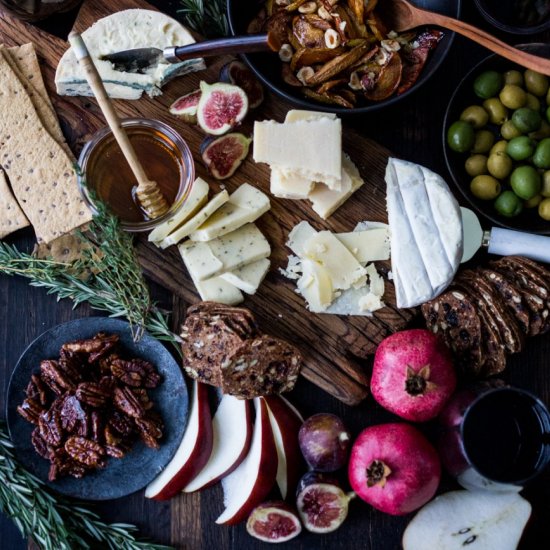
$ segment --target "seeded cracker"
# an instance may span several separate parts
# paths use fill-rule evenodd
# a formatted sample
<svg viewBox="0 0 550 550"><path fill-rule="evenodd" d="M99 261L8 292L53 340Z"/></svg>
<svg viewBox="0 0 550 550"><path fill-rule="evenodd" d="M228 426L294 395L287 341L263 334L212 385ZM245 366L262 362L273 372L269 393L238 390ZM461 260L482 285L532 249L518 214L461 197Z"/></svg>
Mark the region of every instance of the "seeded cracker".
<svg viewBox="0 0 550 550"><path fill-rule="evenodd" d="M0 239L5 237L11 233L30 225L28 220L19 206L8 185L4 172L0 168Z"/></svg>
<svg viewBox="0 0 550 550"><path fill-rule="evenodd" d="M0 162L8 177L15 195L21 207L35 229L37 240L47 243L92 219L91 213L81 198L78 190L72 161L44 127L37 114L28 95L3 55L0 56Z"/></svg>

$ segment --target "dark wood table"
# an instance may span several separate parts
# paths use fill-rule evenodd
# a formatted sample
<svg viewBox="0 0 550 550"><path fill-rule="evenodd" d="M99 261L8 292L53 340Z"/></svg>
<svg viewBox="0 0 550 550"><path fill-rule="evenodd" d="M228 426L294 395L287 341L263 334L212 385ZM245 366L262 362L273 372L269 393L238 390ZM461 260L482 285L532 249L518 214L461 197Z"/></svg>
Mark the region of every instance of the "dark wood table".
<svg viewBox="0 0 550 550"><path fill-rule="evenodd" d="M387 110L348 122L401 157L425 165L448 178L448 173L444 162L441 135L444 112L451 95L461 78L471 66L486 55L486 51L458 36L444 64L428 83L415 94ZM217 486L198 494L184 495L164 504L145 500L142 491L123 499L98 504L96 508L106 520L136 523L144 536L186 550L254 549L266 546L248 536L243 525L232 528L217 526L214 521L223 508L221 487ZM97 314L85 305L74 310L68 301L57 302L42 289L30 287L26 280L0 275L0 308L2 312L0 327L0 415L4 415L5 398L9 377L18 358L28 344L43 331L65 321ZM400 547L401 535L410 517L393 517L376 512L364 503L357 500L351 504L349 518L339 531L322 537L306 533L283 547L297 549L339 549L360 548L376 550L394 550ZM370 399L353 408L345 406L302 379L289 397L306 416L325 410L342 416L355 435L367 425L391 420L392 416L384 411ZM534 391L550 406L550 337L546 335L530 340L522 353L511 358L504 379L513 384ZM550 500L550 469L524 492L533 505L533 517L522 543L521 549L548 549L547 537L548 507ZM26 547L12 522L0 514L0 549L20 550ZM58 36L66 36L75 16L74 12L40 25ZM165 308L180 311L186 306L162 289L152 284L153 297ZM471 0L464 0L463 19L492 31L480 17ZM517 37L500 33L502 39L511 43L548 41L549 36ZM18 246L28 249L33 245L28 231L8 240ZM149 0L163 11L174 15L178 1ZM454 488L452 480L443 479L442 490Z"/></svg>

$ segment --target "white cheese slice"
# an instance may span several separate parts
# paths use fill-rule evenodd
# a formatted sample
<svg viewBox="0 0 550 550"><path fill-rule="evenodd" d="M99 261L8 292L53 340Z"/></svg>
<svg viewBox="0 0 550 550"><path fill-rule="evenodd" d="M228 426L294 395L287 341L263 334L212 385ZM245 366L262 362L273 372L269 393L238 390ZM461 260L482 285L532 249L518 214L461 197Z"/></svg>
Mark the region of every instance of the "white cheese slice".
<svg viewBox="0 0 550 550"><path fill-rule="evenodd" d="M319 263L327 270L332 282L333 288L345 290L363 278L366 274L365 268L361 266L350 251L329 231L322 231L310 237L304 244L303 248L305 256Z"/></svg>
<svg viewBox="0 0 550 550"><path fill-rule="evenodd" d="M314 181L322 181L331 189L341 189L342 165L341 143L342 135L341 121L337 119L322 118L317 120L303 120L287 124L281 124L274 121L256 121L254 127L253 157L256 162L263 162L276 166L287 173L295 173Z"/></svg>
<svg viewBox="0 0 550 550"><path fill-rule="evenodd" d="M302 271L301 259L297 256L291 254L288 258L287 268L279 268L279 272L285 277L289 279L296 280L300 278Z"/></svg>
<svg viewBox="0 0 550 550"><path fill-rule="evenodd" d="M208 241L231 232L248 223L254 222L259 217L270 209L270 202L268 196L250 185L245 183L238 188L229 198L228 202L219 208L194 231L189 236L192 241ZM246 207L238 206L245 203Z"/></svg>
<svg viewBox="0 0 550 550"><path fill-rule="evenodd" d="M158 226L149 234L148 239L151 242L158 243L164 239L197 212L206 202L208 197L209 187L207 183L201 178L197 178L193 184L188 196L180 209L170 218Z"/></svg>
<svg viewBox="0 0 550 550"><path fill-rule="evenodd" d="M137 99L145 92L152 96L161 94L160 88L167 82L177 76L194 71L203 70L205 66L202 59L196 59L174 64L160 63L146 70L144 74L136 72L124 72L115 70L113 64L101 58L106 55L124 50L153 47L161 50L167 46L191 44L195 41L187 29L174 19L158 11L139 9L132 9L117 12L97 21L81 34L104 83L108 94L111 98L130 99ZM76 95L93 96L83 71L79 65L71 49L68 49L62 57L57 67L55 78L58 95Z"/></svg>
<svg viewBox="0 0 550 550"><path fill-rule="evenodd" d="M341 186L340 190L335 190L331 189L324 183L315 183L314 187L308 197L312 204L312 208L321 218L326 219L331 215L363 185L364 181L361 177L355 165L346 155L342 155L342 167Z"/></svg>
<svg viewBox="0 0 550 550"><path fill-rule="evenodd" d="M381 298L383 297L385 290L385 285L384 280L381 276L376 269L375 265L372 263L366 267L366 271L368 276L368 282L370 290L373 294Z"/></svg>
<svg viewBox="0 0 550 550"><path fill-rule="evenodd" d="M351 288L342 292L324 312L328 314L352 316L372 316L372 310L362 309L360 306L360 301L371 293L369 286L367 285L357 289Z"/></svg>
<svg viewBox="0 0 550 550"><path fill-rule="evenodd" d="M306 120L317 120L323 118L327 118L333 120L337 118L336 114L316 111L298 110L289 110L285 117L285 123L291 123Z"/></svg>
<svg viewBox="0 0 550 550"><path fill-rule="evenodd" d="M158 244L163 249L169 246L178 244L183 239L187 237L205 222L215 211L226 203L229 199L229 195L227 191L223 190L212 198L202 209L180 227L171 233Z"/></svg>
<svg viewBox="0 0 550 550"><path fill-rule="evenodd" d="M370 262L377 261L388 260L390 256L390 244L389 227L376 228L363 231L357 231L346 233L338 233L336 236L356 258L360 264L365 265Z"/></svg>
<svg viewBox="0 0 550 550"><path fill-rule="evenodd" d="M217 273L223 268L223 264L219 259L214 256L211 249L207 243L187 241L179 246L179 250L182 257L189 272L193 274L193 279L201 281L210 278Z"/></svg>
<svg viewBox="0 0 550 550"><path fill-rule="evenodd" d="M223 273L220 277L248 294L254 295L269 270L270 264L270 260L266 258L245 265L235 270Z"/></svg>
<svg viewBox="0 0 550 550"><path fill-rule="evenodd" d="M298 200L301 199L306 199L313 188L314 182L310 179L294 172L286 173L274 164L271 168L270 187L270 192L275 196L281 198Z"/></svg>
<svg viewBox="0 0 550 550"><path fill-rule="evenodd" d="M214 277L203 281L196 281L195 284L197 290L200 296L203 301L211 301L229 305L236 305L244 301L244 296L238 288L220 277Z"/></svg>
<svg viewBox="0 0 550 550"><path fill-rule="evenodd" d="M369 292L360 298L358 302L359 308L362 312L372 313L384 307L384 304L379 296L373 292Z"/></svg>
<svg viewBox="0 0 550 550"><path fill-rule="evenodd" d="M317 231L306 221L302 221L293 228L289 234L286 244L297 256L301 258L305 257L304 245L309 239L317 234Z"/></svg>
<svg viewBox="0 0 550 550"><path fill-rule="evenodd" d="M308 305L309 310L313 312L323 312L331 303L333 299L333 286L329 272L322 266L310 259L304 258L301 263L302 275L296 284L299 292L305 299Z"/></svg>

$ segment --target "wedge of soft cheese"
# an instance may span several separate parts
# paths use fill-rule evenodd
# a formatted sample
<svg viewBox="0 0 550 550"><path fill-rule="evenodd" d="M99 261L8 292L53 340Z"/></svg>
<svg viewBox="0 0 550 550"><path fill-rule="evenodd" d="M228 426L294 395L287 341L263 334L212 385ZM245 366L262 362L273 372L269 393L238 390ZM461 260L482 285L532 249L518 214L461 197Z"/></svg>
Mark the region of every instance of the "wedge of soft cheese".
<svg viewBox="0 0 550 550"><path fill-rule="evenodd" d="M324 183L315 183L314 187L308 197L312 204L313 209L321 218L326 219L336 211L344 202L350 198L352 194L360 188L364 183L355 164L346 155L342 155L342 164L341 187L339 190L332 189Z"/></svg>
<svg viewBox="0 0 550 550"><path fill-rule="evenodd" d="M333 120L337 118L336 114L323 112L302 110L289 110L285 117L285 123L290 123L302 121L314 120L318 120L323 118L327 118Z"/></svg>
<svg viewBox="0 0 550 550"><path fill-rule="evenodd" d="M195 230L189 236L192 241L208 241L231 232L248 223L254 222L259 217L270 209L270 201L267 195L245 182L229 197L228 201L218 209Z"/></svg>
<svg viewBox="0 0 550 550"><path fill-rule="evenodd" d="M125 50L154 47L161 50L168 46L178 45L183 46L195 42L190 33L177 21L158 11L139 9L132 9L117 12L97 21L82 33L83 38L110 97L122 99L138 99L144 92L151 96L160 95L162 86L174 78L187 73L204 69L205 65L202 59L195 59L173 64L162 62L147 69L142 73L129 69L125 71L116 70L112 63L103 59L106 55ZM79 65L73 52L69 48L62 57L57 67L55 79L58 94L74 96L93 96L83 71Z"/></svg>
<svg viewBox="0 0 550 550"><path fill-rule="evenodd" d="M212 198L207 204L190 219L187 221L180 227L168 235L166 238L159 242L159 246L164 249L169 246L178 244L182 240L187 237L197 229L212 215L229 200L229 195L227 191L223 190Z"/></svg>
<svg viewBox="0 0 550 550"><path fill-rule="evenodd" d="M365 265L370 262L386 260L390 259L390 243L389 226L376 228L363 231L357 231L346 233L338 233L336 236L354 256L360 264Z"/></svg>
<svg viewBox="0 0 550 550"><path fill-rule="evenodd" d="M193 273L194 279L201 281L212 277L223 268L223 264L213 253L208 243L187 241L179 246L179 250L182 257L189 272Z"/></svg>
<svg viewBox="0 0 550 550"><path fill-rule="evenodd" d="M270 193L277 197L296 200L309 198L308 197L314 186L314 182L309 178L293 172L285 172L277 166L271 167L270 188Z"/></svg>
<svg viewBox="0 0 550 550"><path fill-rule="evenodd" d="M297 287L299 292L305 299L308 305L309 310L313 312L324 312L333 300L333 287L331 278L329 272L322 266L316 262L305 257L301 262L302 275L297 282Z"/></svg>
<svg viewBox="0 0 550 550"><path fill-rule="evenodd" d="M248 294L254 295L269 270L270 264L270 259L264 258L241 267L229 272L223 273L220 277Z"/></svg>
<svg viewBox="0 0 550 550"><path fill-rule="evenodd" d="M285 173L295 173L314 181L322 181L331 189L341 189L342 163L341 145L342 135L342 129L340 119L323 118L313 120L302 120L288 124L281 124L274 121L256 121L254 127L253 157L256 162L264 162L277 167Z"/></svg>
<svg viewBox="0 0 550 550"><path fill-rule="evenodd" d="M192 188L187 198L181 208L170 218L158 226L149 234L148 239L151 242L157 243L161 241L178 228L197 212L207 201L209 189L208 184L201 178L197 178L193 184Z"/></svg>

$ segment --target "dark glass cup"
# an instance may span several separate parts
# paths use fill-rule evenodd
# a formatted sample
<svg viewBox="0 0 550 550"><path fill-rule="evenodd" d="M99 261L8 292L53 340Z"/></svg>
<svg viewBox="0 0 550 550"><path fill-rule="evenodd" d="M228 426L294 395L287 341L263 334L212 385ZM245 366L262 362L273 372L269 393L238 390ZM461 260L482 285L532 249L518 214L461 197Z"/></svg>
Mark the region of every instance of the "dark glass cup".
<svg viewBox="0 0 550 550"><path fill-rule="evenodd" d="M440 417L441 430L439 448L443 464L447 470L466 489L519 490L544 470L550 461L550 412L543 402L530 392L505 385L500 381L478 385L456 393L447 405Z"/></svg>
<svg viewBox="0 0 550 550"><path fill-rule="evenodd" d="M74 8L82 2L82 0L51 0L47 1L37 0L0 0L0 12L5 11L18 18L25 21L32 22L43 20L53 15L66 12Z"/></svg>

